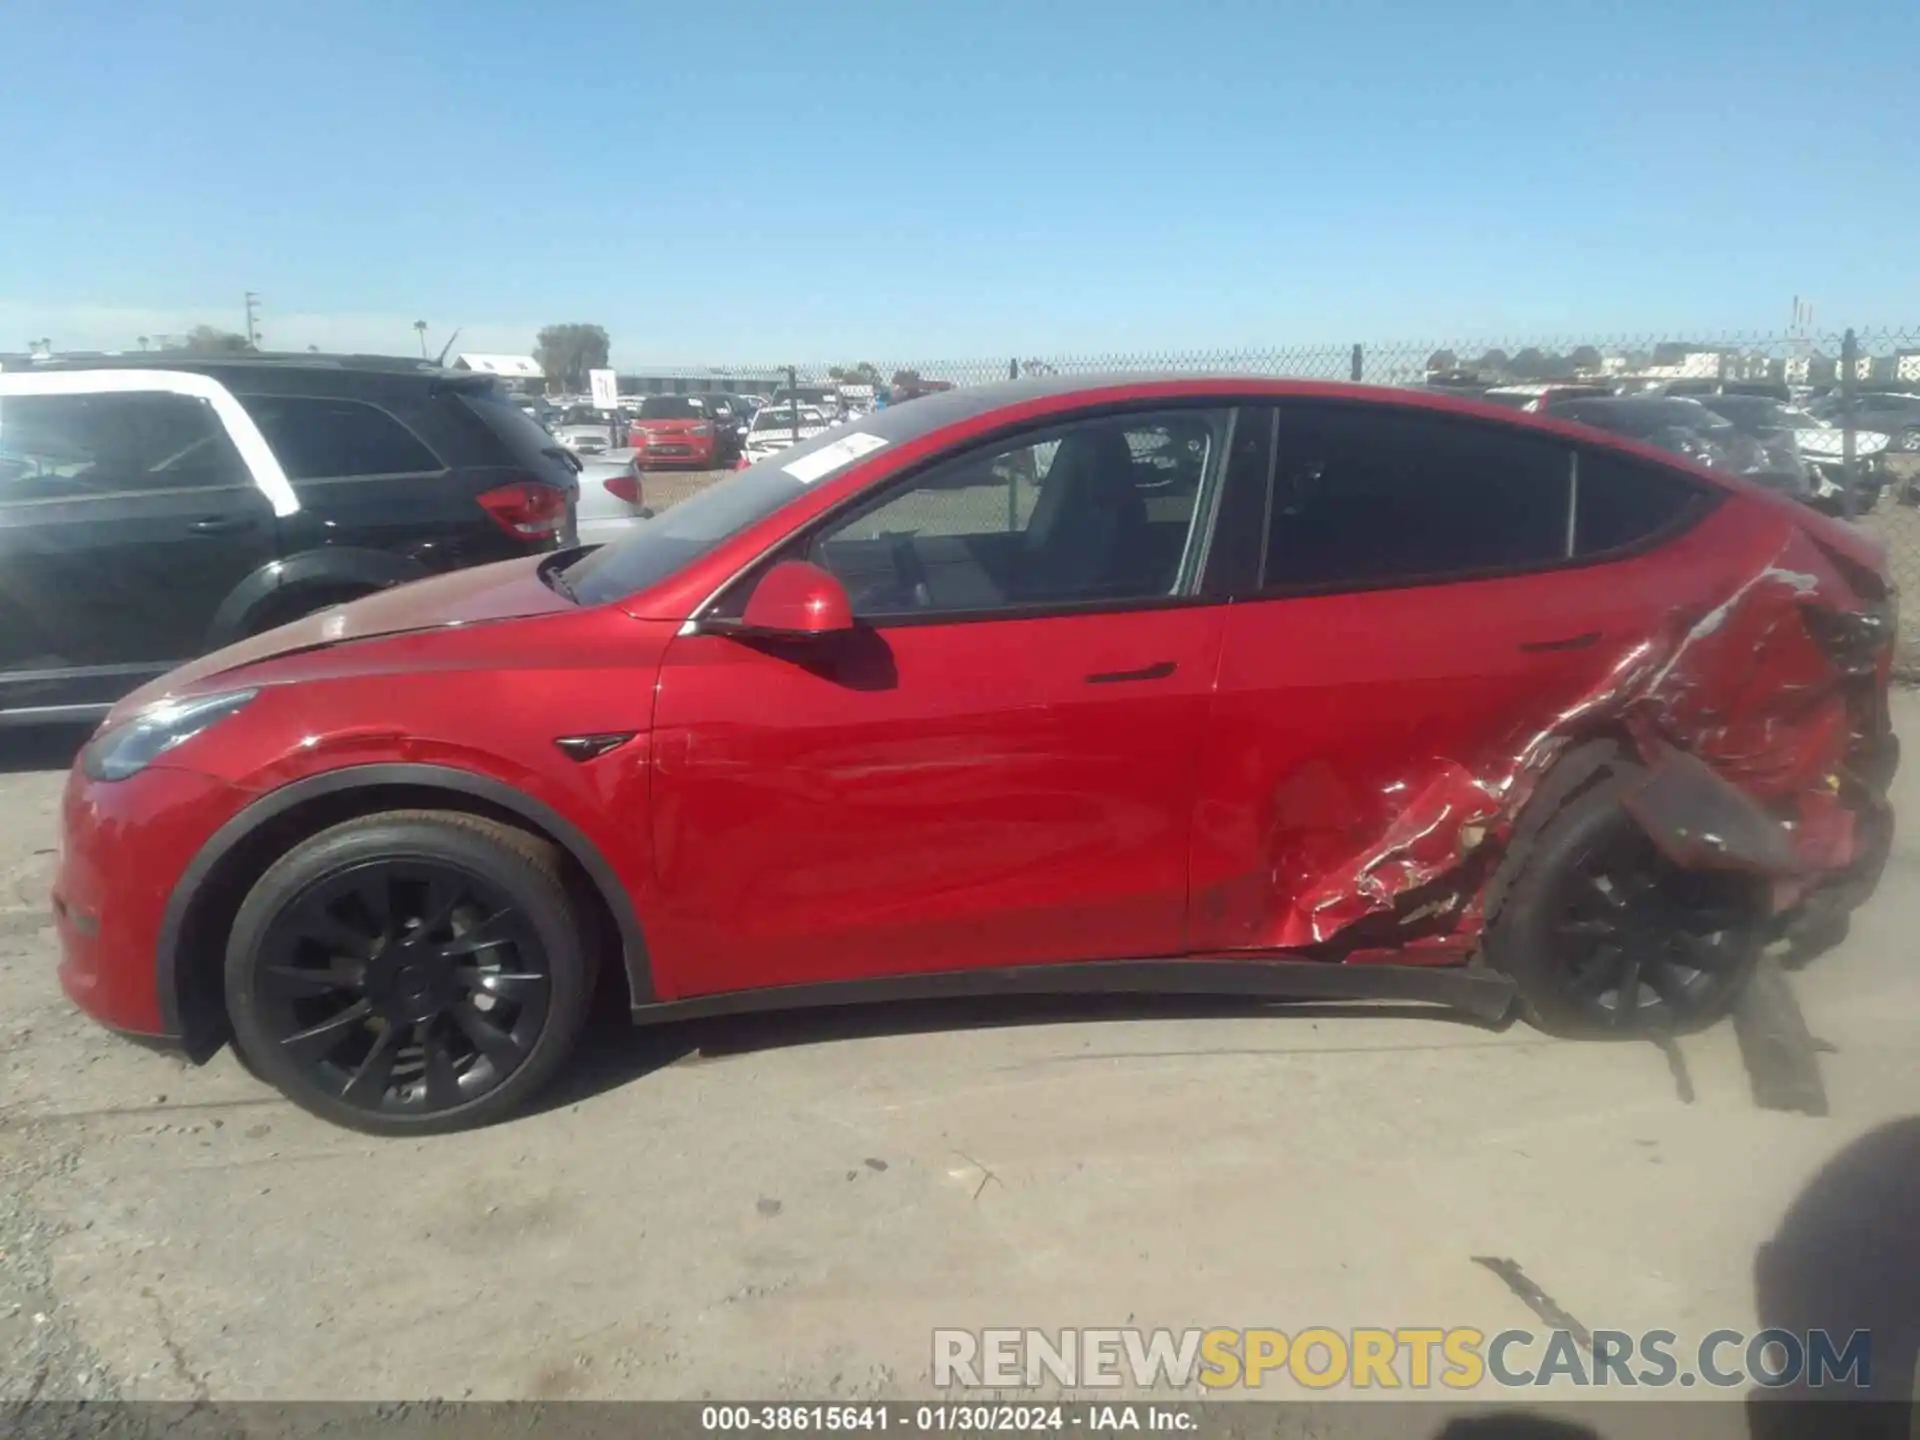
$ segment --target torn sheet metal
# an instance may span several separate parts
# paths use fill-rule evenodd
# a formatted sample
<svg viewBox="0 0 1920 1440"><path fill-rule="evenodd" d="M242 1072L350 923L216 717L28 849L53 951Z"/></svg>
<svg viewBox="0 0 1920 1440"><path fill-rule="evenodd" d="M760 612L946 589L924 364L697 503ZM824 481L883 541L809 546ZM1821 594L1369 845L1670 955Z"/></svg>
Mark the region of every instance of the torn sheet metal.
<svg viewBox="0 0 1920 1440"><path fill-rule="evenodd" d="M1603 736L1621 737L1648 777L1626 806L1668 856L1685 867L1743 869L1774 879L1775 904L1783 907L1852 861L1858 842L1840 777L1861 719L1848 704L1849 675L1858 693L1859 659L1836 653L1833 634L1880 635L1826 551L1796 525L1766 563L1705 614L1674 616L1665 633L1628 647L1592 690L1536 728L1478 756L1435 756L1386 787L1384 808L1345 793L1341 777L1314 763L1280 783L1271 810L1270 884L1279 909L1269 910L1259 943L1285 949L1325 945L1370 916L1403 922L1408 934L1470 942L1483 925L1487 865L1468 863L1506 845L1518 816L1548 770L1569 746Z"/></svg>

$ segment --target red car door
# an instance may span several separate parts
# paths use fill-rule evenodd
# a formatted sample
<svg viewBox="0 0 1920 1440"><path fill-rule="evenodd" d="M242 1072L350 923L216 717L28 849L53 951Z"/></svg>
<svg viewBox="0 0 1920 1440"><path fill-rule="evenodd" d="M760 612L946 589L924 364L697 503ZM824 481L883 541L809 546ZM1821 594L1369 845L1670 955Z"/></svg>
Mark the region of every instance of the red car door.
<svg viewBox="0 0 1920 1440"><path fill-rule="evenodd" d="M1179 453L1135 462L1118 423L1050 435L948 463L804 546L846 583L862 628L822 648L778 646L712 633L678 637L663 661L656 704L652 828L656 888L648 929L655 967L676 995L986 967L1180 954L1185 944L1189 835L1199 748L1207 719L1225 611L1192 595L1189 531L1224 416L1188 410L1172 434L1129 420L1135 441Z"/></svg>
<svg viewBox="0 0 1920 1440"><path fill-rule="evenodd" d="M1191 936L1197 949L1297 948L1325 941L1458 862L1457 835L1483 800L1473 782L1497 778L1523 748L1598 691L1674 608L1700 589L1698 562L1672 548L1635 554L1637 545L1680 520L1693 492L1623 463L1587 458L1585 488L1569 484L1573 446L1449 417L1333 408L1278 407L1274 491L1260 594L1230 608L1196 815ZM1579 526L1568 526L1573 494L1581 495Z"/></svg>

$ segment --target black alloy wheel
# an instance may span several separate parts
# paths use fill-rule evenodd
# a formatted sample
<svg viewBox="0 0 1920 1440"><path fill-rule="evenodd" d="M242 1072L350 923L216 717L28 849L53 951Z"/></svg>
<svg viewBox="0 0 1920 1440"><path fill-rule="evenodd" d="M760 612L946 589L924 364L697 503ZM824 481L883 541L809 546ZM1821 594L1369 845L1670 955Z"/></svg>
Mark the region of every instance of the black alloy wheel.
<svg viewBox="0 0 1920 1440"><path fill-rule="evenodd" d="M485 1123L518 1104L555 1069L577 1034L591 988L590 973L551 847L523 833L476 817L415 812L373 816L325 831L291 851L260 880L237 917L228 959L228 1002L238 1045L256 1072L303 1106L339 1123L383 1133L427 1133Z"/></svg>
<svg viewBox="0 0 1920 1440"><path fill-rule="evenodd" d="M1624 1038L1687 1032L1711 1024L1729 1010L1746 984L1767 938L1770 908L1765 882L1747 874L1684 869L1668 860L1624 807L1623 800L1646 776L1637 766L1614 761L1600 777L1563 804L1533 832L1522 819L1523 836L1505 858L1513 876L1487 930L1483 947L1485 962L1514 979L1521 1012L1534 1027L1558 1035Z"/></svg>
<svg viewBox="0 0 1920 1440"><path fill-rule="evenodd" d="M1551 925L1553 959L1563 972L1565 993L1590 1028L1636 1035L1663 1028L1683 1031L1722 1012L1744 977L1754 941L1756 913L1752 884L1741 876L1682 870L1666 859L1639 827L1623 814L1557 877Z"/></svg>

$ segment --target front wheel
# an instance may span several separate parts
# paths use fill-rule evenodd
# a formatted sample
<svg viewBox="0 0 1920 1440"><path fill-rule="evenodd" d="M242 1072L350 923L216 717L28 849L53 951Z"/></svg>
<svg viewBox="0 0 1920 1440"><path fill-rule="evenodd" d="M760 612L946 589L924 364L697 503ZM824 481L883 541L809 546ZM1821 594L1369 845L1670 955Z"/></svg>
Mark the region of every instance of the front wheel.
<svg viewBox="0 0 1920 1440"><path fill-rule="evenodd" d="M1486 959L1516 982L1523 1014L1536 1028L1559 1035L1635 1037L1700 1029L1728 1012L1747 980L1766 940L1765 886L1748 876L1681 869L1663 855L1620 803L1639 773L1610 775L1573 800L1543 826L1519 864L1518 874L1486 936Z"/></svg>
<svg viewBox="0 0 1920 1440"><path fill-rule="evenodd" d="M593 963L552 846L511 826L459 813L418 811L377 814L336 825L302 842L268 869L244 901L235 920L226 957L225 992L236 1043L250 1068L300 1106L334 1123L379 1134L428 1134L475 1127L503 1118L542 1088L568 1056L581 1029L593 989Z"/></svg>

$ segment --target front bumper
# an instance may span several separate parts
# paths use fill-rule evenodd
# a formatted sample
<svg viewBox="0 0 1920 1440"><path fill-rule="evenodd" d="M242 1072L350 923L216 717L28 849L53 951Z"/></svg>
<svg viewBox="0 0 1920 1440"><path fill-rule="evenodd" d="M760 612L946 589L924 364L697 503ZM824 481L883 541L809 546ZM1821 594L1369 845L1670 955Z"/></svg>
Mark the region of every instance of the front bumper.
<svg viewBox="0 0 1920 1440"><path fill-rule="evenodd" d="M155 766L125 781L95 782L76 769L69 776L61 811L60 847L51 903L61 954L57 975L65 993L80 1009L101 1024L149 1043L178 1046L185 1037L171 955L161 958L161 936L176 887L208 837L242 807L246 796L232 785L192 772Z"/></svg>
<svg viewBox="0 0 1920 1440"><path fill-rule="evenodd" d="M640 468L655 468L667 465L686 466L692 468L712 468L717 461L718 451L715 445L681 442L662 442L645 446L636 446L634 450L634 464Z"/></svg>

